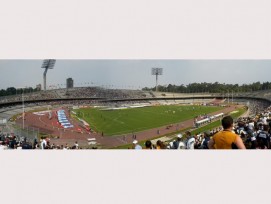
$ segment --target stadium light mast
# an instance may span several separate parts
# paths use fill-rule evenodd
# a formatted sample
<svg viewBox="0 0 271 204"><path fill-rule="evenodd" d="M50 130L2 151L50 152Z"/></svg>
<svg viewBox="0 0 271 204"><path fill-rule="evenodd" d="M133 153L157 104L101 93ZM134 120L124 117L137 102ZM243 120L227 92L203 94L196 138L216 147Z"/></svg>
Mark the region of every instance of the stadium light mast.
<svg viewBox="0 0 271 204"><path fill-rule="evenodd" d="M53 69L56 62L56 60L54 59L45 59L43 62L42 66L40 67L43 68L45 69L43 76L44 84L44 89L46 92L46 77L48 69Z"/></svg>
<svg viewBox="0 0 271 204"><path fill-rule="evenodd" d="M152 75L155 75L156 77L156 92L158 92L158 75L162 75L163 73L163 68L152 68Z"/></svg>
<svg viewBox="0 0 271 204"><path fill-rule="evenodd" d="M29 88L27 87L16 87L16 92L17 94L17 90L20 89L22 90L21 96L22 104L22 114L23 126L23 130L25 126L25 121L24 123L25 117L25 108L24 93L24 89Z"/></svg>
<svg viewBox="0 0 271 204"><path fill-rule="evenodd" d="M230 94L228 89L228 105L230 102Z"/></svg>

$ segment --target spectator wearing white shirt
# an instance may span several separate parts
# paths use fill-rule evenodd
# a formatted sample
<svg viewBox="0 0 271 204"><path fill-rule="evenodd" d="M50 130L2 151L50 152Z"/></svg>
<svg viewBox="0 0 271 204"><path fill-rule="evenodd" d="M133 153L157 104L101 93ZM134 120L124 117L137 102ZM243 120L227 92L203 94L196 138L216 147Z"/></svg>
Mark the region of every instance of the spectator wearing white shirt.
<svg viewBox="0 0 271 204"><path fill-rule="evenodd" d="M7 150L8 148L5 143L5 142L0 141L0 150Z"/></svg>
<svg viewBox="0 0 271 204"><path fill-rule="evenodd" d="M46 149L47 145L47 141L43 138L41 141L41 145L40 145L42 150Z"/></svg>
<svg viewBox="0 0 271 204"><path fill-rule="evenodd" d="M133 149L138 150L142 150L142 147L139 145L137 140L134 140L133 143Z"/></svg>
<svg viewBox="0 0 271 204"><path fill-rule="evenodd" d="M195 137L192 136L190 131L187 131L186 133L187 137L187 141L186 148L190 150L194 150L196 148L194 148L196 140Z"/></svg>

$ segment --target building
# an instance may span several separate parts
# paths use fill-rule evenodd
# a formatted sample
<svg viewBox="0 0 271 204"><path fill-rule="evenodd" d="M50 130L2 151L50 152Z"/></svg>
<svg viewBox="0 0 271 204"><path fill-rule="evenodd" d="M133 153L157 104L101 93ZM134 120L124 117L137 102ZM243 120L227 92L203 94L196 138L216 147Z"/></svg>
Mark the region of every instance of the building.
<svg viewBox="0 0 271 204"><path fill-rule="evenodd" d="M41 84L40 84L36 85L36 87L37 91L41 91L42 87Z"/></svg>
<svg viewBox="0 0 271 204"><path fill-rule="evenodd" d="M69 88L73 88L74 86L74 82L72 78L68 78L66 81L66 88L68 89Z"/></svg>

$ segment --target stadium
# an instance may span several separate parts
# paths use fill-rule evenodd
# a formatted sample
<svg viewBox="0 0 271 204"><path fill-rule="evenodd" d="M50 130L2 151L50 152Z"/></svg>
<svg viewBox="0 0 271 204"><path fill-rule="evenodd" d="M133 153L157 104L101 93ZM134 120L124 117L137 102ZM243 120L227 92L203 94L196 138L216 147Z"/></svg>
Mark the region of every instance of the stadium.
<svg viewBox="0 0 271 204"><path fill-rule="evenodd" d="M219 128L221 119L227 115L232 115L237 122L240 118L258 117L259 114L266 114L268 121L270 117L271 91L268 90L232 93L188 93L160 92L156 83L156 90L145 90L115 89L108 87L91 86L83 87L60 88L0 97L0 124L2 137L13 137L21 144L28 144L30 150L36 143L36 148L40 148L43 140L50 144L52 149L74 149L78 147L85 149L131 149L135 141L143 146L147 140L155 144L159 141L167 144L168 149L179 135L188 131L200 136L204 131ZM46 74L48 70L53 68L55 61L45 60L42 66L45 70L44 75L44 87L46 87ZM159 74L153 73L157 78Z"/></svg>

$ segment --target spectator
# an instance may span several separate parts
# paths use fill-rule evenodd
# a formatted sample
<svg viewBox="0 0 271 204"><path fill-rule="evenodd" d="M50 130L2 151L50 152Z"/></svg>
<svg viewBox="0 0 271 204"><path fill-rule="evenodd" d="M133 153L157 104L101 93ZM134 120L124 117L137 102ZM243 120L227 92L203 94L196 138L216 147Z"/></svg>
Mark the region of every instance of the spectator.
<svg viewBox="0 0 271 204"><path fill-rule="evenodd" d="M193 150L195 145L196 139L197 138L193 137L190 131L188 131L186 132L187 140L186 148L190 150Z"/></svg>
<svg viewBox="0 0 271 204"><path fill-rule="evenodd" d="M16 141L16 137L14 136L12 136L11 140L9 142L9 148L12 149L16 149L16 143L17 145Z"/></svg>
<svg viewBox="0 0 271 204"><path fill-rule="evenodd" d="M75 147L75 149L79 149L79 145L77 141L76 141L74 145Z"/></svg>
<svg viewBox="0 0 271 204"><path fill-rule="evenodd" d="M236 149L234 148L242 149L246 149L242 140L239 136L232 132L233 128L233 119L231 116L227 116L222 119L222 125L224 130L214 135L214 137L210 140L209 145L208 144L209 149Z"/></svg>
<svg viewBox="0 0 271 204"><path fill-rule="evenodd" d="M183 136L182 134L178 134L177 136L177 140L173 142L173 148L171 149L186 149L186 145L185 144L182 140Z"/></svg>
<svg viewBox="0 0 271 204"><path fill-rule="evenodd" d="M201 144L200 149L209 149L208 146L210 140L211 134L211 132L210 131L206 131L205 133L204 131L203 139Z"/></svg>
<svg viewBox="0 0 271 204"><path fill-rule="evenodd" d="M157 150L166 149L166 145L160 140L158 140L156 144L156 148Z"/></svg>
<svg viewBox="0 0 271 204"><path fill-rule="evenodd" d="M251 143L250 149L257 149L258 145L256 137L252 136L250 139Z"/></svg>
<svg viewBox="0 0 271 204"><path fill-rule="evenodd" d="M263 128L263 130L258 133L257 138L257 142L260 146L260 149L265 149L265 146L268 150L270 147L270 134L268 133L269 129L269 126L268 125L264 125Z"/></svg>
<svg viewBox="0 0 271 204"><path fill-rule="evenodd" d="M33 142L33 149L36 149L38 144L38 142L36 138L35 138Z"/></svg>
<svg viewBox="0 0 271 204"><path fill-rule="evenodd" d="M149 140L148 139L145 143L145 149L150 150L154 149L153 148L153 145L151 141Z"/></svg>
<svg viewBox="0 0 271 204"><path fill-rule="evenodd" d="M32 149L32 145L26 141L26 138L25 138L22 144L22 148L23 150L27 150Z"/></svg>
<svg viewBox="0 0 271 204"><path fill-rule="evenodd" d="M41 149L43 150L47 148L47 142L45 138L43 137L42 137L40 145Z"/></svg>
<svg viewBox="0 0 271 204"><path fill-rule="evenodd" d="M5 144L5 142L1 141L0 142L0 150L7 150L8 148Z"/></svg>
<svg viewBox="0 0 271 204"><path fill-rule="evenodd" d="M200 149L202 140L202 138L201 134L196 135L194 136L195 140L194 149Z"/></svg>
<svg viewBox="0 0 271 204"><path fill-rule="evenodd" d="M18 150L22 150L22 147L20 143L18 143L16 149Z"/></svg>
<svg viewBox="0 0 271 204"><path fill-rule="evenodd" d="M66 144L63 150L68 150L69 148L68 144L66 142Z"/></svg>
<svg viewBox="0 0 271 204"><path fill-rule="evenodd" d="M139 145L137 140L134 140L133 143L133 149L138 150L142 150L142 147Z"/></svg>

